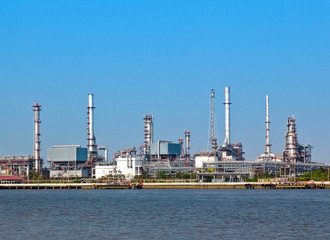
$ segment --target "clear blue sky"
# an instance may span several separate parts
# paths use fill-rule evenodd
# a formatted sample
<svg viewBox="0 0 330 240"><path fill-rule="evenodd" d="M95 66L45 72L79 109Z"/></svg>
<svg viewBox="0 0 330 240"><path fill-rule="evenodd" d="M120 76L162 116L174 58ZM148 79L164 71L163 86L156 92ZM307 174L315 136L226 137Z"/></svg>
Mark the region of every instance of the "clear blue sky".
<svg viewBox="0 0 330 240"><path fill-rule="evenodd" d="M209 118L209 93L213 87L216 91L216 115L219 143L224 139L223 90L225 86L231 86L232 114L232 141L242 141L247 160L252 160L264 152L265 134L264 104L265 94L270 94L271 138L273 152L279 153L283 150L287 116L296 116L299 142L313 145L313 161L329 162L330 130L329 92L330 84L330 1L184 1L0 1L0 83L1 125L0 155L33 154L33 118L32 105L36 100L42 104L42 158L47 158L47 148L60 144L77 144L86 145L86 110L88 93L94 93L95 103L95 132L98 144L108 146L111 153L134 145L138 147L143 143L143 115L153 112L155 120L155 139L178 141L177 137L183 137L183 129L190 129L192 134L192 153L205 150L207 146Z"/></svg>

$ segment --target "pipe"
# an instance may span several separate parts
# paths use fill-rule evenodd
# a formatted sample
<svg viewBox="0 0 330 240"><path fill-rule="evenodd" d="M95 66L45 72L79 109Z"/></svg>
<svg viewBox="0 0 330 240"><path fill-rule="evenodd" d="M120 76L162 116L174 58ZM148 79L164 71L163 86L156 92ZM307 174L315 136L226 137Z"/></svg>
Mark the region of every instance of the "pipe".
<svg viewBox="0 0 330 240"><path fill-rule="evenodd" d="M224 146L226 146L230 144L230 103L231 105L230 98L230 89L229 87L225 87L225 100L223 104L225 105L225 133Z"/></svg>
<svg viewBox="0 0 330 240"><path fill-rule="evenodd" d="M99 150L104 150L104 161L107 162L108 162L108 151L107 147L103 146L99 146L98 149Z"/></svg>

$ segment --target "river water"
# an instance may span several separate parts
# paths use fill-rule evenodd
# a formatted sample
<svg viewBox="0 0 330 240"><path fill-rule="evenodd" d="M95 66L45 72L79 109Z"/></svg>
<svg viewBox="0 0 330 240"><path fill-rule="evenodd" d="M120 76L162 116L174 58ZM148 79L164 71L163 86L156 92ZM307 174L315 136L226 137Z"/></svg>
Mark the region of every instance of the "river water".
<svg viewBox="0 0 330 240"><path fill-rule="evenodd" d="M0 239L166 239L330 239L330 190L266 190L257 189L253 190L6 190L0 191Z"/></svg>

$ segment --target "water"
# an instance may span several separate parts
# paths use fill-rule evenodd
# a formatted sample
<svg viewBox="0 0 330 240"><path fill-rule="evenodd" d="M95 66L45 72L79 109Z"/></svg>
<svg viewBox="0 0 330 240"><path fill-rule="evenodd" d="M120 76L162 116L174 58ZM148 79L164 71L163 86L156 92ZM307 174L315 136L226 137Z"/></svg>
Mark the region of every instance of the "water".
<svg viewBox="0 0 330 240"><path fill-rule="evenodd" d="M6 239L330 239L330 190L25 190L11 190L9 191L0 191L0 239Z"/></svg>

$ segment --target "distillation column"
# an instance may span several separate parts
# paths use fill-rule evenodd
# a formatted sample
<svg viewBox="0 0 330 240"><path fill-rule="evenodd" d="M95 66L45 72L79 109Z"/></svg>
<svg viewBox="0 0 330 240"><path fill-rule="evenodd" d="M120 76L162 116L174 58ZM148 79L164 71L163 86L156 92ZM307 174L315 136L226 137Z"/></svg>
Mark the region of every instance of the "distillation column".
<svg viewBox="0 0 330 240"><path fill-rule="evenodd" d="M143 119L144 119L145 126L144 127L144 154L146 155L150 155L150 149L151 145L153 142L153 116L152 114L149 114L145 115Z"/></svg>
<svg viewBox="0 0 330 240"><path fill-rule="evenodd" d="M41 144L40 137L40 122L41 124L40 116L41 106L39 103L35 103L32 107L33 107L34 115L34 158L35 162L34 167L36 172L40 172L41 167L41 163L40 152L41 151L40 144Z"/></svg>
<svg viewBox="0 0 330 240"><path fill-rule="evenodd" d="M183 138L178 138L178 142L181 146L181 157L184 157L184 152L185 154L184 149L184 144L183 146L184 141Z"/></svg>
<svg viewBox="0 0 330 240"><path fill-rule="evenodd" d="M191 135L190 130L184 130L185 138L185 153L187 158L189 159L190 155L190 139Z"/></svg>
<svg viewBox="0 0 330 240"><path fill-rule="evenodd" d="M297 162L299 155L298 149L299 145L297 136L296 125L296 121L293 117L289 117L287 121L287 131L285 137L285 149L283 153L283 157L284 161L288 161Z"/></svg>
<svg viewBox="0 0 330 240"><path fill-rule="evenodd" d="M95 108L93 104L93 94L89 94L88 97L87 115L87 130L88 130L87 134L88 146L87 144L88 150L88 160L91 161L93 157L96 157L98 152L97 150L96 139L94 133L94 110Z"/></svg>
<svg viewBox="0 0 330 240"><path fill-rule="evenodd" d="M224 104L225 108L225 137L224 141L223 146L227 146L230 145L230 103L231 105L230 98L230 89L229 87L225 87L225 100L223 104Z"/></svg>

